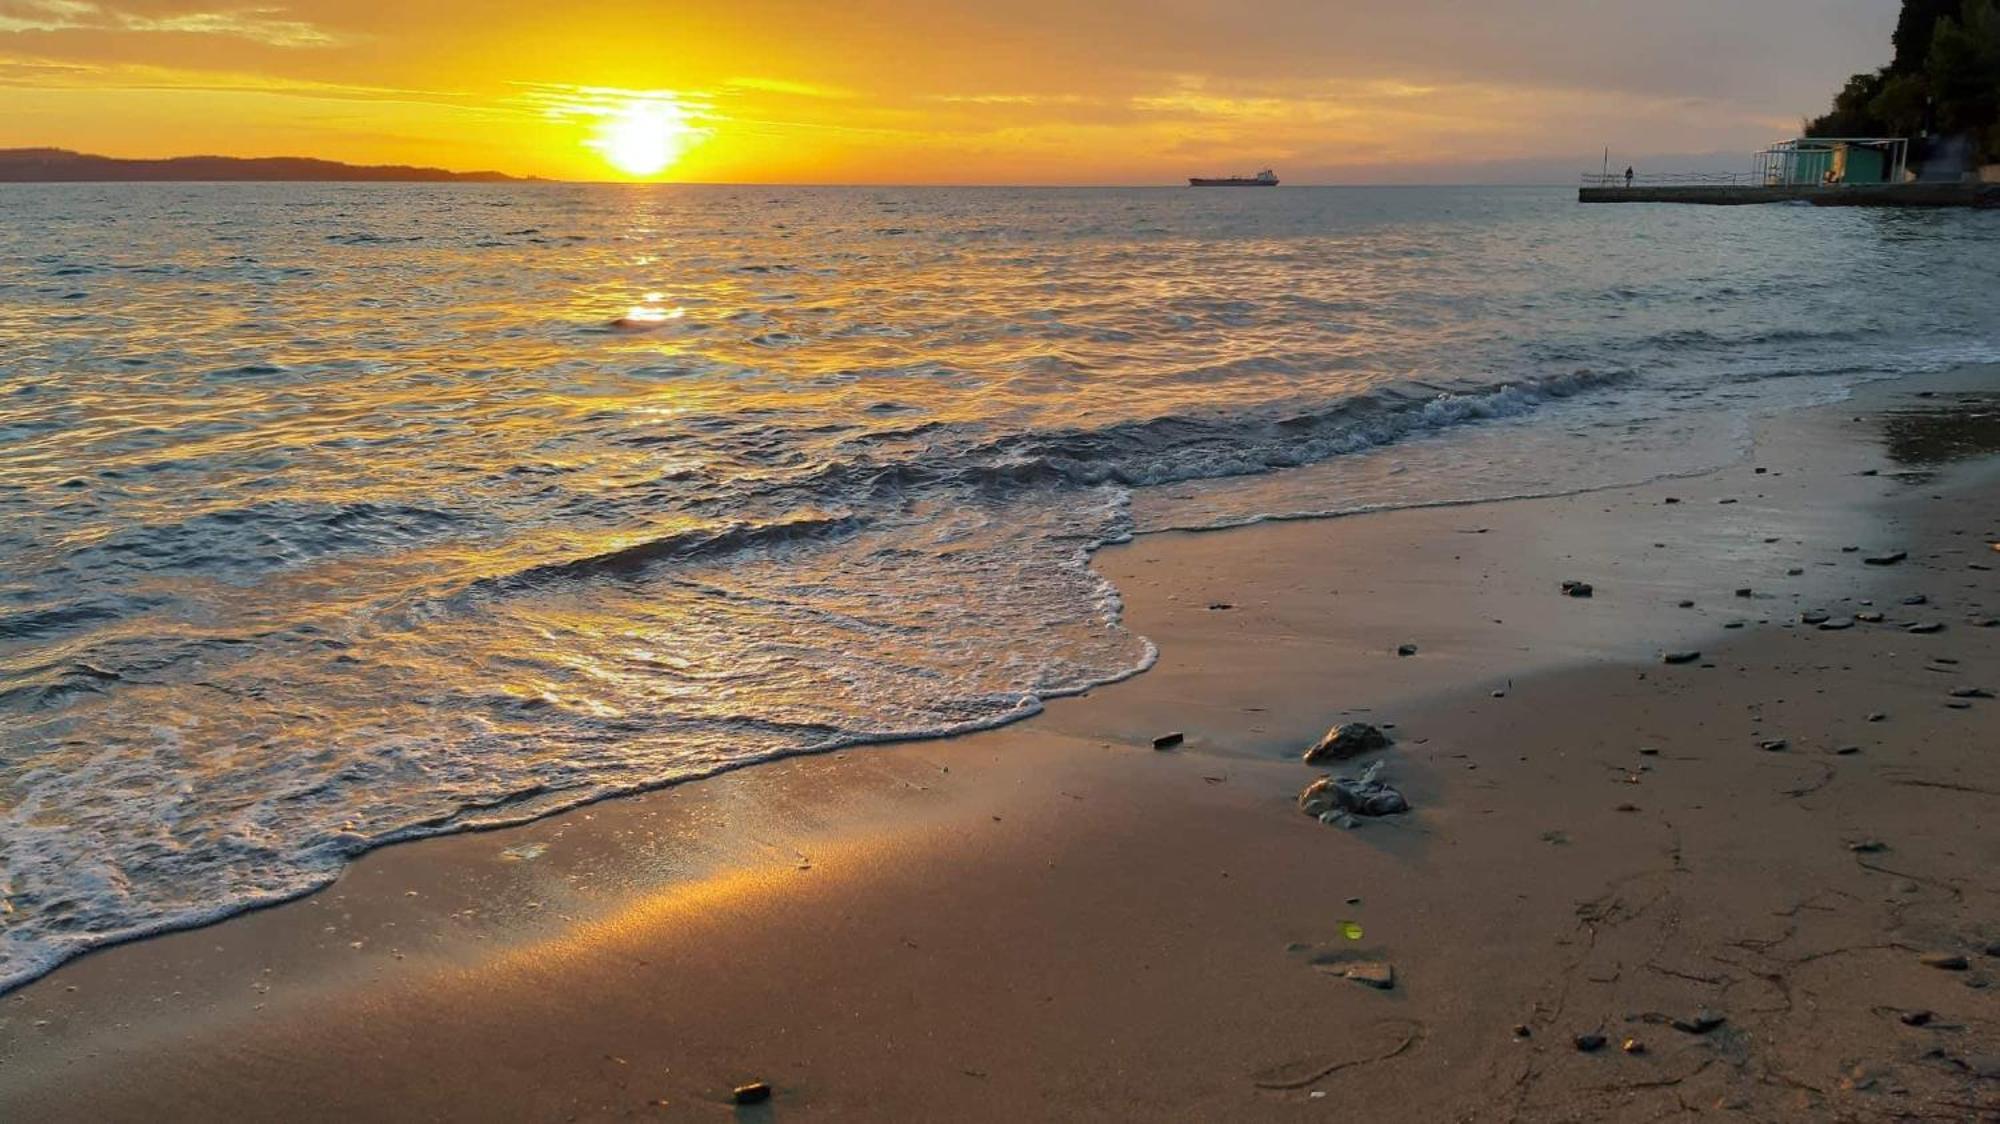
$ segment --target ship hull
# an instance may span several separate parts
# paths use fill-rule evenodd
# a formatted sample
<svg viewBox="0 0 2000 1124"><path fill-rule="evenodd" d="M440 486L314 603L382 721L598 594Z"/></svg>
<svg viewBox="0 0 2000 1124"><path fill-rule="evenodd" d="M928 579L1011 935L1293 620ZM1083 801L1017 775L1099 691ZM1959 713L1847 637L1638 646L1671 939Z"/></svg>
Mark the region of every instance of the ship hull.
<svg viewBox="0 0 2000 1124"><path fill-rule="evenodd" d="M1273 187L1278 185L1278 181L1249 178L1201 178L1191 177L1188 184L1192 187Z"/></svg>

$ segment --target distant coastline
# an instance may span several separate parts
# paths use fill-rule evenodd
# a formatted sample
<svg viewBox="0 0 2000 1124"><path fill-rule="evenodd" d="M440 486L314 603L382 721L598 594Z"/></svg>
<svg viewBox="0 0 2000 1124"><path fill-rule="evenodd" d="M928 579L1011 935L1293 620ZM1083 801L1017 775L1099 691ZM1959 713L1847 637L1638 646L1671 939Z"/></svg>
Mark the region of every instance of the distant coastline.
<svg viewBox="0 0 2000 1124"><path fill-rule="evenodd" d="M0 183L114 182L432 182L515 183L540 181L491 171L455 172L436 168L395 165L356 165L323 159L296 157L246 158L215 156L191 156L156 159L125 159L86 154L59 148L0 149Z"/></svg>

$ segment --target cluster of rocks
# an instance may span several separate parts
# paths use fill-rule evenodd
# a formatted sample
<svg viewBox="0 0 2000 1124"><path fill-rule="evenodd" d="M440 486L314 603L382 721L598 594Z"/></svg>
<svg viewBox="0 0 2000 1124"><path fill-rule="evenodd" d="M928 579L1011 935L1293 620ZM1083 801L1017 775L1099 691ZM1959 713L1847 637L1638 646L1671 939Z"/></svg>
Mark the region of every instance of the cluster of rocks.
<svg viewBox="0 0 2000 1124"><path fill-rule="evenodd" d="M1403 794L1380 779L1385 763L1378 759L1356 776L1324 775L1312 782L1298 795L1299 810L1327 824L1348 827L1358 826L1356 817L1377 817L1405 813L1411 807ZM1342 761L1389 748L1393 743L1387 733L1370 723L1355 722L1334 726L1304 752L1305 763L1317 765L1332 761Z"/></svg>

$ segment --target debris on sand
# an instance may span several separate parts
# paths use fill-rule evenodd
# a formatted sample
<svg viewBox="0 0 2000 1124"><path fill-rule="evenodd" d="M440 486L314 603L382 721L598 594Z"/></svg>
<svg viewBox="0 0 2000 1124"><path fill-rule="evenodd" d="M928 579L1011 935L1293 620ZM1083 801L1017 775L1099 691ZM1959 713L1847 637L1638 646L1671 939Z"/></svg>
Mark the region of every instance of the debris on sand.
<svg viewBox="0 0 2000 1124"><path fill-rule="evenodd" d="M1173 731L1152 738L1152 747L1157 750L1162 750L1174 747L1184 743L1184 734L1179 731Z"/></svg>
<svg viewBox="0 0 2000 1124"><path fill-rule="evenodd" d="M1885 566L1897 564L1905 560L1908 556L1906 551L1894 551L1880 554L1870 555L1864 558L1864 564L1878 566Z"/></svg>
<svg viewBox="0 0 2000 1124"><path fill-rule="evenodd" d="M1704 1008L1696 1012L1693 1016L1673 1019L1670 1024L1675 1030L1694 1035L1705 1035L1726 1023L1726 1016Z"/></svg>
<svg viewBox="0 0 2000 1124"><path fill-rule="evenodd" d="M1949 971L1964 971L1968 969L1969 963L1966 957L1960 954L1944 952L1928 952L1920 955L1919 962L1924 966Z"/></svg>
<svg viewBox="0 0 2000 1124"><path fill-rule="evenodd" d="M1934 634L1944 631L1945 626L1942 622L1934 621L1927 621L1909 625L1906 631L1913 634Z"/></svg>
<svg viewBox="0 0 2000 1124"><path fill-rule="evenodd" d="M1575 598L1589 598L1593 596L1594 588L1590 583L1576 580L1566 580L1561 583L1561 591L1564 595Z"/></svg>
<svg viewBox="0 0 2000 1124"><path fill-rule="evenodd" d="M1398 646L1395 653L1400 657L1408 657L1416 655L1419 649L1417 645L1412 643L1405 643Z"/></svg>
<svg viewBox="0 0 2000 1124"><path fill-rule="evenodd" d="M1330 760L1344 760L1361 754L1387 749L1392 743L1392 739L1378 727L1365 722L1342 723L1331 728L1306 751L1303 760L1310 765Z"/></svg>
<svg viewBox="0 0 2000 1124"><path fill-rule="evenodd" d="M1581 1052L1589 1053L1599 1051L1607 1042L1605 1035L1593 1033L1575 1035L1574 1042L1576 1049Z"/></svg>
<svg viewBox="0 0 2000 1124"><path fill-rule="evenodd" d="M750 1105L763 1103L769 1100L772 1094L771 1088L766 1082L756 1081L735 1087L732 1093L734 1103L738 1105Z"/></svg>
<svg viewBox="0 0 2000 1124"><path fill-rule="evenodd" d="M1407 812L1410 806L1402 794L1379 779L1385 763L1378 760L1367 767L1358 778L1324 776L1312 782L1299 794L1298 803L1301 811L1326 823L1347 825L1352 816L1377 817Z"/></svg>
<svg viewBox="0 0 2000 1124"><path fill-rule="evenodd" d="M1346 964L1340 974L1345 978L1381 990L1390 990L1394 988L1395 974L1392 964L1379 961L1360 961Z"/></svg>
<svg viewBox="0 0 2000 1124"><path fill-rule="evenodd" d="M1977 687L1960 687L1952 689L1949 693L1951 697L1963 699L1994 699L1994 694L1986 689Z"/></svg>
<svg viewBox="0 0 2000 1124"><path fill-rule="evenodd" d="M1672 665L1687 664L1700 660L1701 652L1693 650L1675 650L1661 653L1661 662Z"/></svg>

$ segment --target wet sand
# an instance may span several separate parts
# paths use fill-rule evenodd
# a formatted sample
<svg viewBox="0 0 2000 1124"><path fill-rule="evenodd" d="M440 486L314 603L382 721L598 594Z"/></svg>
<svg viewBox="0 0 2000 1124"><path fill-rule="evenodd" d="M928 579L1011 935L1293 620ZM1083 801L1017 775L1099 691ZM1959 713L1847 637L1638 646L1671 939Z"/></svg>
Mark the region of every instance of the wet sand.
<svg viewBox="0 0 2000 1124"><path fill-rule="evenodd" d="M1708 476L1585 495L1142 538L1097 560L1125 593L1129 624L1161 647L1156 669L999 732L774 763L505 830L395 846L366 856L328 891L280 907L87 956L0 1001L0 1120L1166 1119L1599 1120L1603 1119L2000 1119L2000 870L1998 700L1952 697L1953 689L2000 689L2000 561L2000 428L1956 392L2000 384L1986 369L1867 390L1855 402L1776 420L1746 462ZM1415 810L1343 831L1298 814L1293 797L1317 774L1297 754L1331 722L1394 723L1385 769ZM1386 991L1342 976L1356 960L1394 966ZM775 1090L765 1106L733 1108L730 1088L761 1079ZM1799 621L1809 611L1885 618L1828 631ZM1702 1032L1674 1027L1706 1009L1724 1020ZM1593 582L1593 598L1563 598L1562 579ZM1669 667L1657 655L1682 647L1703 658Z"/></svg>

